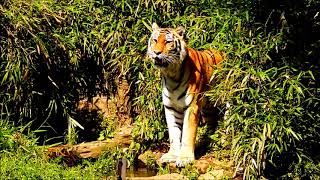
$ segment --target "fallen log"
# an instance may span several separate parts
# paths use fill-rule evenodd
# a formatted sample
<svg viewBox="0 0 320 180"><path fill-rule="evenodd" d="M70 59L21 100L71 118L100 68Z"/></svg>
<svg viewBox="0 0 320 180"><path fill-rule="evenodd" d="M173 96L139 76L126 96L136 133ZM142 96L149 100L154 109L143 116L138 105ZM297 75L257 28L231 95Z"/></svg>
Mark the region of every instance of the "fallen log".
<svg viewBox="0 0 320 180"><path fill-rule="evenodd" d="M105 151L111 148L118 147L124 147L129 146L132 141L131 137L129 136L119 136L112 139L109 139L101 141L97 141L85 142L75 145L60 145L48 148L46 152L46 155L47 159L51 159L59 157L62 157L68 166L73 166L79 158L97 158Z"/></svg>

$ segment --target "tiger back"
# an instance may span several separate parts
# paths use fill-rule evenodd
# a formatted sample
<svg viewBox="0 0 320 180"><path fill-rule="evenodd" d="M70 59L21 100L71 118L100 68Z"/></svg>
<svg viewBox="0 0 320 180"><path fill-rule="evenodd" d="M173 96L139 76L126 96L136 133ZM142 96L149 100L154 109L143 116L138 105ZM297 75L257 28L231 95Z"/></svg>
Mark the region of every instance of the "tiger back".
<svg viewBox="0 0 320 180"><path fill-rule="evenodd" d="M211 49L202 51L197 51L187 46L184 37L184 27L179 27L175 29L171 28L161 28L155 23L153 23L151 36L148 42L148 55L155 65L161 71L162 79L162 96L165 112L165 116L169 132L170 150L160 158L162 162L175 162L177 166L184 166L195 159L194 155L196 134L200 116L204 101L200 94L207 90L210 79L214 68L218 66L223 59L223 55L215 50Z"/></svg>

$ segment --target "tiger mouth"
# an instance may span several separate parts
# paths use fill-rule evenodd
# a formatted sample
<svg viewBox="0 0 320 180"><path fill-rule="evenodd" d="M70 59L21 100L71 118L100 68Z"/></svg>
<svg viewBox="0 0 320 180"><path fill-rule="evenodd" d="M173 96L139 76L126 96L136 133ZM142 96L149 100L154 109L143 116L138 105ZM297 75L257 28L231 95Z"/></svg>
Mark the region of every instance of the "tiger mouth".
<svg viewBox="0 0 320 180"><path fill-rule="evenodd" d="M159 67L166 67L170 64L162 58L156 57L154 59L154 64Z"/></svg>

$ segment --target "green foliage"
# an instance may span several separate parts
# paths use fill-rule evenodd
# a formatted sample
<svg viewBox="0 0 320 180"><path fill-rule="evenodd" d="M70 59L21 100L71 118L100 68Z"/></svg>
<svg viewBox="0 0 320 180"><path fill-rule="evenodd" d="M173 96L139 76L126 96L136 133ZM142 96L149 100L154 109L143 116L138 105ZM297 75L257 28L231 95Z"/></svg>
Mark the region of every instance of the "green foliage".
<svg viewBox="0 0 320 180"><path fill-rule="evenodd" d="M161 85L160 76L158 72L155 77L154 68L149 68L144 71L145 75L139 72L139 78L137 83L139 83L138 88L142 91L138 91L136 95L138 97L134 99L135 105L139 108L138 112L141 113L136 117L135 123L138 128L135 128L133 134L136 138L136 139L144 142L147 141L161 140L164 136L164 132L166 125L165 121L163 119L163 113L164 113L162 104L161 93Z"/></svg>
<svg viewBox="0 0 320 180"><path fill-rule="evenodd" d="M77 112L76 108L80 99L91 98L98 94L110 96L114 93L117 79L124 78L130 83L130 93L133 103L133 115L136 126L133 133L136 141L127 152L128 159L133 158L136 152L149 146L150 142L162 141L167 137L161 102L161 82L160 74L146 58L147 41L151 30L150 26L153 21L163 26L177 27L182 24L186 29L186 37L190 46L197 49L214 48L225 52L228 58L223 64L223 68L215 70L212 80L212 90L206 93L210 100L220 106L224 113L226 102L231 103L226 120L220 122L215 134L210 135L216 151L229 152L236 164L237 168L243 167L245 178L318 177L320 156L318 151L320 135L319 94L319 35L320 25L318 13L319 2L311 0L294 1L269 1L265 0L219 1L204 0L198 1L116 1L80 0L76 1L30 0L8 0L0 2L0 119L5 119L0 135L0 150L23 148L23 143L15 139L16 130L9 122L16 125L32 123L32 129L46 129L40 137L49 138L66 134L65 138L70 143L77 143L77 131L87 127L81 119L75 119ZM43 167L52 166L34 159L38 164L27 164L37 167L40 173ZM43 177L37 173L23 174L18 175L32 178ZM105 136L110 135L115 123L106 126ZM7 156L1 162L8 165L5 169L12 167L8 159L14 156ZM57 177L65 177L64 172L58 171ZM11 170L3 175L15 178L14 174L8 174ZM18 158L16 164L27 160ZM19 134L26 133L23 129ZM56 169L62 168L54 165ZM70 171L70 177L74 177Z"/></svg>
<svg viewBox="0 0 320 180"><path fill-rule="evenodd" d="M170 167L168 163L167 165L163 166L159 166L158 171L157 175L158 173L158 175L169 174L173 172L170 172Z"/></svg>
<svg viewBox="0 0 320 180"><path fill-rule="evenodd" d="M117 123L116 119L111 118L109 119L104 119L102 123L101 122L101 126L103 129L104 130L100 131L99 138L97 139L102 140L109 138L114 137L116 132L116 128L118 127L118 123Z"/></svg>
<svg viewBox="0 0 320 180"><path fill-rule="evenodd" d="M233 102L229 111L228 118L223 123L224 134L232 143L232 150L234 154L234 158L239 168L241 166L245 167L245 175L250 175L255 174L258 176L262 174L267 162L272 163L279 158L280 154L292 153L292 156L300 159L299 162L303 159L308 160L305 150L304 143L298 142L303 139L302 135L304 131L300 131L297 126L303 127L311 130L316 127L305 127L304 121L308 114L313 112L308 110L304 103L315 102L314 95L305 87L300 82L301 78L311 78L308 72L301 72L297 75L296 70L287 67L277 68L272 68L264 70L259 68L246 67L246 69L232 67L224 73L220 73L221 76L227 77L223 82L216 86L216 90L208 94L212 99L224 99L224 101ZM308 119L317 123L320 119ZM312 135L318 136L316 133Z"/></svg>
<svg viewBox="0 0 320 180"><path fill-rule="evenodd" d="M215 84L214 89L208 92L207 96L215 103L225 104L227 102L231 103L231 107L223 110L228 110L227 119L221 122L219 130L211 138L221 137L220 144L225 148L230 149L237 167L243 167L245 178L260 177L309 177L316 178L311 169L318 169L319 155L315 150L319 145L319 97L319 91L316 87L317 81L314 74L319 73L312 68L320 66L314 62L307 71L303 67L313 59L305 58L301 59L288 53L288 36L287 32L294 31L295 24L287 24L283 16L276 20L283 25L268 32L266 27L254 29L245 26L238 32L230 32L235 39L229 39L223 44L229 44L229 48L226 52L229 58L228 62L224 62L224 68L215 70L214 78L220 82ZM240 33L248 33L244 37ZM286 53L280 54L279 49ZM293 62L302 66L297 67ZM303 54L305 51L296 51Z"/></svg>
<svg viewBox="0 0 320 180"><path fill-rule="evenodd" d="M200 175L200 174L196 168L193 164L188 164L185 168L181 170L181 174L187 177L192 180L197 179Z"/></svg>
<svg viewBox="0 0 320 180"><path fill-rule="evenodd" d="M19 149L23 149L32 148L37 145L36 144L37 138L35 138L34 134L27 132L29 128L30 124L28 124L24 126L19 127L15 127L12 123L5 120L0 120L0 153L3 152L13 152Z"/></svg>
<svg viewBox="0 0 320 180"><path fill-rule="evenodd" d="M139 159L143 161L147 167L148 170L155 170L157 165L156 159L157 161L155 154L150 150L148 150L146 151L141 155L140 155Z"/></svg>
<svg viewBox="0 0 320 180"><path fill-rule="evenodd" d="M18 151L14 154L4 153L1 155L0 164L1 167L0 172L1 177L5 177L7 179L57 179L55 178L62 179L99 179L107 177L116 177L116 165L117 159L114 153L107 153L107 155L93 163L87 160L83 161L82 165L78 165L73 167L64 167L67 165L60 165L54 162L55 161L49 162L44 160L41 156L34 152L26 152Z"/></svg>
<svg viewBox="0 0 320 180"><path fill-rule="evenodd" d="M25 133L27 126L21 127L15 127L8 122L3 120L4 121L0 121L0 167L0 177L8 179L54 179L58 178L67 179L76 179L80 178L89 179L100 179L104 177L116 177L116 165L120 156L118 149L108 149L97 161L82 160L81 164L72 167L68 167L64 164L61 165L59 162L63 162L59 158L52 160L46 160L44 149L47 147L36 146L36 139L33 133Z"/></svg>

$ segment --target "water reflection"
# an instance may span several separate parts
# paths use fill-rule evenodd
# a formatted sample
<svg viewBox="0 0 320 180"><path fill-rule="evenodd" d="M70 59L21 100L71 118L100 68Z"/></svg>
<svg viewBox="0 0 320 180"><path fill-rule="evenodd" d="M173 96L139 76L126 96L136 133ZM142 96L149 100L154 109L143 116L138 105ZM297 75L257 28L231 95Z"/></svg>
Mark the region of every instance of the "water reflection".
<svg viewBox="0 0 320 180"><path fill-rule="evenodd" d="M151 170L147 168L143 167L144 168L140 167L127 168L128 164L127 159L123 158L120 158L118 162L118 180L124 180L128 177L149 177L154 176L158 173L154 170Z"/></svg>

